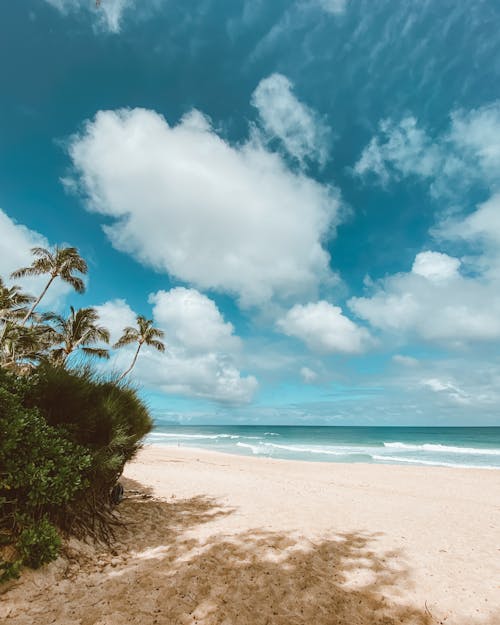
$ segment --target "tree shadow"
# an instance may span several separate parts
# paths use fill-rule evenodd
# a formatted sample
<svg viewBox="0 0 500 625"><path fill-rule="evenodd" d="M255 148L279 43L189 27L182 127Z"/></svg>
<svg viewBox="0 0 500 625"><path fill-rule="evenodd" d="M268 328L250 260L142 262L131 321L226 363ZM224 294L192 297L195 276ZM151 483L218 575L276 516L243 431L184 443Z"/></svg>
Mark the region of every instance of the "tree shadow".
<svg viewBox="0 0 500 625"><path fill-rule="evenodd" d="M424 608L418 609L405 601L405 596L411 587L411 578L398 552L378 554L370 547L375 535L354 532L339 534L328 540L313 542L289 533L257 530L228 535L212 535L205 541L198 538L192 530L231 514L233 510L222 507L217 501L204 497L168 502L155 499L141 485L127 480L127 497L120 507L120 515L126 524L118 530L117 541L112 550L94 550L82 559L82 553L68 553L68 566L61 580L50 588L52 596L47 600L47 587L20 608L10 611L9 622L17 625L73 622L82 625L120 625L131 624L188 625L436 625L440 622Z"/></svg>

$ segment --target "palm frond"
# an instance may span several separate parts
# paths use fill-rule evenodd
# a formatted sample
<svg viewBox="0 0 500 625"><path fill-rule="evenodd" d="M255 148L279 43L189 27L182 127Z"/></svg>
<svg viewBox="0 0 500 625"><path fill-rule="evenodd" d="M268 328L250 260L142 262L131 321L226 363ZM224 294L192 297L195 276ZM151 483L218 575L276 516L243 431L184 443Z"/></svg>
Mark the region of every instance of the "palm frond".
<svg viewBox="0 0 500 625"><path fill-rule="evenodd" d="M152 347L156 349L158 351L162 353L165 352L165 346L163 342L154 339L147 342L147 345Z"/></svg>
<svg viewBox="0 0 500 625"><path fill-rule="evenodd" d="M137 342L139 336L136 330L129 328L133 332L127 332L123 334L120 338L113 346L115 349L123 347L131 344Z"/></svg>
<svg viewBox="0 0 500 625"><path fill-rule="evenodd" d="M94 347L82 347L81 350L84 353L89 356L94 356L100 358L109 359L109 352L107 349Z"/></svg>

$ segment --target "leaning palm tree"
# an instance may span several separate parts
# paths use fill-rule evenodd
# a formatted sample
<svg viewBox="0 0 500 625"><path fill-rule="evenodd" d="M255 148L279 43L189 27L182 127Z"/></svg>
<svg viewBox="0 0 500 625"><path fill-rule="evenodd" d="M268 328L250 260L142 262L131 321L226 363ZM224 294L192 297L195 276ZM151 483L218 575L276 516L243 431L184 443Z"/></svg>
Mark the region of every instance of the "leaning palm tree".
<svg viewBox="0 0 500 625"><path fill-rule="evenodd" d="M79 293L83 293L85 289L85 285L83 281L80 277L74 275L74 271L82 274L86 274L88 269L85 261L80 255L77 249L73 247L56 247L53 251L40 247L34 247L31 251L35 258L30 266L22 268L12 273L12 278L16 279L28 276L49 275L49 279L41 293L29 309L20 323L24 326L46 293L53 281L58 277L69 284Z"/></svg>
<svg viewBox="0 0 500 625"><path fill-rule="evenodd" d="M157 328L153 327L153 321L147 319L141 315L137 315L137 328L129 326L124 329L122 337L114 344L113 348L119 348L133 343L137 343L137 347L132 361L130 367L117 379L119 381L129 374L135 365L140 351L144 344L152 347L161 352L165 352L165 345L160 339L164 337L164 332Z"/></svg>
<svg viewBox="0 0 500 625"><path fill-rule="evenodd" d="M64 365L69 355L80 349L84 354L101 358L109 358L108 349L95 345L102 342L109 343L109 330L102 326L98 325L99 316L95 308L83 308L76 311L71 305L68 319L53 313L44 314L44 319L50 322L53 331L52 340L54 346L50 351L50 357L54 362Z"/></svg>

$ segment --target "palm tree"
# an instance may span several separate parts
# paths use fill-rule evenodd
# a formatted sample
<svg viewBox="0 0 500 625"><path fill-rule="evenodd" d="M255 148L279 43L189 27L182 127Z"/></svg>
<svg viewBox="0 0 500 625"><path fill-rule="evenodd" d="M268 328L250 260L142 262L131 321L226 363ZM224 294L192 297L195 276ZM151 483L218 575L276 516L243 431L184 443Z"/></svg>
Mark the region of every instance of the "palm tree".
<svg viewBox="0 0 500 625"><path fill-rule="evenodd" d="M0 333L0 344L2 343L9 323L24 317L27 311L26 305L33 301L34 297L23 292L19 286L15 285L9 288L5 284L0 276L0 322L2 322L2 329Z"/></svg>
<svg viewBox="0 0 500 625"><path fill-rule="evenodd" d="M108 329L97 324L99 317L95 308L83 308L76 311L71 305L68 319L53 313L48 313L43 317L52 324L52 337L53 345L60 345L50 350L51 359L63 365L70 354L79 349L87 355L102 358L109 358L109 353L107 349L94 345L100 342L109 343L110 335Z"/></svg>
<svg viewBox="0 0 500 625"><path fill-rule="evenodd" d="M12 273L12 278L22 278L28 276L35 276L47 274L50 276L48 281L38 298L34 302L22 320L20 325L24 326L46 293L48 289L57 276L68 283L79 293L85 292L85 286L83 280L79 277L75 276L73 272L78 272L82 274L86 274L88 269L87 264L84 259L80 256L78 250L73 247L55 248L53 252L41 247L34 247L31 251L35 258L30 266L22 268Z"/></svg>
<svg viewBox="0 0 500 625"><path fill-rule="evenodd" d="M41 359L53 343L53 329L49 326L45 324L38 324L27 327L20 326L9 320L5 325L2 340L0 352L0 361L3 367L19 370L26 370L34 367L33 362Z"/></svg>
<svg viewBox="0 0 500 625"><path fill-rule="evenodd" d="M113 348L119 348L134 343L138 343L136 351L130 366L118 379L118 381L122 380L134 367L141 349L144 344L152 347L161 352L165 352L165 346L163 342L159 340L164 337L164 332L157 328L153 327L153 321L147 319L141 315L137 315L137 328L131 327L126 327L121 338L114 344Z"/></svg>

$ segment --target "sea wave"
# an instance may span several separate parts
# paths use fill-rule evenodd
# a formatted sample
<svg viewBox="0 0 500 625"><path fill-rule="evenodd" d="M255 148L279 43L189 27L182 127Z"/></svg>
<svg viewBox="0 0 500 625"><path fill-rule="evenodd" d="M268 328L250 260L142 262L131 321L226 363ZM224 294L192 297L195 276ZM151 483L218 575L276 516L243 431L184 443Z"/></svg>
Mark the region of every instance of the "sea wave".
<svg viewBox="0 0 500 625"><path fill-rule="evenodd" d="M246 443L243 443L239 441L237 444L238 447L247 448L251 449L252 453L256 455L263 453L264 449L263 451L260 447Z"/></svg>
<svg viewBox="0 0 500 625"><path fill-rule="evenodd" d="M158 437L156 438L179 439L185 440L204 439L212 439L210 440L219 439L238 439L241 437L237 435L223 434L215 434L211 435L197 434L184 434L168 433L154 432L149 435L150 438Z"/></svg>
<svg viewBox="0 0 500 625"><path fill-rule="evenodd" d="M399 442L384 442L383 444L385 448L404 451L422 451L442 453L455 453L477 455L485 455L500 456L500 449L472 448L467 447L451 446L440 444L423 444L419 445L415 444L410 444Z"/></svg>
<svg viewBox="0 0 500 625"><path fill-rule="evenodd" d="M370 455L365 448L353 447L348 446L335 448L322 446L285 445L263 441L257 445L251 445L238 440L237 446L245 448L250 448L254 454L264 454L269 455L274 449L288 451L295 453L303 453L338 456L363 455Z"/></svg>
<svg viewBox="0 0 500 625"><path fill-rule="evenodd" d="M276 444L267 442L262 444L266 446L266 447L270 447L294 452L333 455L339 456L353 453L352 449L348 451L341 451L337 449L334 449L316 446L317 447L309 447L294 445L290 445Z"/></svg>
<svg viewBox="0 0 500 625"><path fill-rule="evenodd" d="M483 469L498 470L500 467L489 465L474 465L459 463L448 462L437 460L425 460L416 458L412 458L384 455L378 455L374 454L372 458L377 461L384 462L405 463L415 465L437 466L470 469Z"/></svg>

